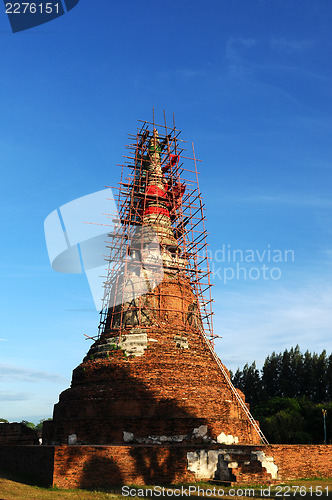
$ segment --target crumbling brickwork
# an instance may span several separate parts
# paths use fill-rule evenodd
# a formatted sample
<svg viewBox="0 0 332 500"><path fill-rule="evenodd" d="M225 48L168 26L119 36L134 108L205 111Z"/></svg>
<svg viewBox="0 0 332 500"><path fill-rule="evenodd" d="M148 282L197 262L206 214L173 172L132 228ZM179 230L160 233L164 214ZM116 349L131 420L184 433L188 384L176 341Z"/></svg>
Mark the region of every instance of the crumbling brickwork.
<svg viewBox="0 0 332 500"><path fill-rule="evenodd" d="M294 479L310 477L332 477L332 445L272 445L264 447L267 453L273 456L275 462L278 466L279 475L281 479Z"/></svg>
<svg viewBox="0 0 332 500"><path fill-rule="evenodd" d="M55 406L53 422L45 422L44 438L47 444L67 443L68 436L76 434L79 444L124 444L124 432L133 433L133 442L153 442L148 437L180 436L179 440L192 441L194 429L204 425L208 426L205 439L215 440L222 433L236 437L239 443L258 443L259 439L215 362L199 332L192 329L173 330L166 326L154 332L142 357L125 356L121 348L103 359L87 360L74 370L71 388L61 394L59 403ZM188 347L179 347L179 334L185 339Z"/></svg>
<svg viewBox="0 0 332 500"><path fill-rule="evenodd" d="M26 426L21 423L0 423L0 445L34 445L39 443L39 439L36 431Z"/></svg>
<svg viewBox="0 0 332 500"><path fill-rule="evenodd" d="M302 445L238 446L203 445L199 447L191 445L186 446L175 444L170 446L137 445L129 446L0 446L0 468L29 476L44 485L56 485L62 488L77 488L110 487L133 484L142 485L188 483L202 480L190 468L188 456L201 450L206 452L223 449L224 456L229 454L229 460L238 462L238 470L229 462L231 469L230 480L240 483L254 483L263 484L270 481L277 482L258 461L249 463L251 455L259 453L271 457L278 471L278 482L294 479L332 476L332 445Z"/></svg>
<svg viewBox="0 0 332 500"><path fill-rule="evenodd" d="M150 131L145 124L134 142L129 177L121 186L119 196L125 192L118 219L121 223L112 235L110 266L99 335L81 364L74 370L71 387L62 393L54 409L53 421L44 424L43 441L48 444L109 444L140 443L152 444L175 442L211 442L260 443L259 427L255 430L249 418L243 395L232 387L227 373L213 353L204 326L210 328L212 311L207 309L211 301L204 294L210 287L204 216L197 178L196 161L193 170L185 170L193 173L193 180L186 179L182 181L176 129L170 133L166 126L162 138L155 126ZM199 268L198 261L205 262L205 269ZM199 256L198 251L205 252L205 257Z"/></svg>
<svg viewBox="0 0 332 500"><path fill-rule="evenodd" d="M21 479L31 479L45 486L50 486L53 484L54 464L55 466L54 457L55 448L50 446L31 445L21 446L22 445L12 446L4 446L0 446L0 467L3 471L7 471L23 477Z"/></svg>

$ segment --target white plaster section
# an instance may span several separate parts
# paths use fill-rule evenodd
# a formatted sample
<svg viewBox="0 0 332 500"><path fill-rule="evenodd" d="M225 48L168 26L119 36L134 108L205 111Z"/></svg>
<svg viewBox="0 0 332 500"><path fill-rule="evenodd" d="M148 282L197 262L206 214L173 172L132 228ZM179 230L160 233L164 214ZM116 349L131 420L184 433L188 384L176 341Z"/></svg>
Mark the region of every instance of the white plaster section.
<svg viewBox="0 0 332 500"><path fill-rule="evenodd" d="M212 480L210 479L228 480L226 481L232 480L232 470L241 467L241 456L245 455L245 451L233 449L221 449L217 450L199 450L187 453L188 469L189 470L194 472L197 479ZM267 457L263 451L255 451L251 453L251 461L243 461L243 465L248 465L253 461L257 461L261 462L261 467L266 469L267 472L271 474L272 479L278 479L278 468L273 461L273 457ZM236 459L234 461L234 454Z"/></svg>
<svg viewBox="0 0 332 500"><path fill-rule="evenodd" d="M130 432L123 431L123 441L126 443L132 442L134 438L134 434Z"/></svg>
<svg viewBox="0 0 332 500"><path fill-rule="evenodd" d="M187 437L186 435L160 436L150 436L138 438L135 438L134 434L130 432L124 431L123 434L123 441L127 443L131 442L149 444L160 444L169 442L172 443L177 442L181 442Z"/></svg>
<svg viewBox="0 0 332 500"><path fill-rule="evenodd" d="M238 468L238 463L234 461L232 462L228 462L228 468L232 469L237 468Z"/></svg>
<svg viewBox="0 0 332 500"><path fill-rule="evenodd" d="M77 444L77 436L76 434L72 434L68 436L68 445L73 445Z"/></svg>
<svg viewBox="0 0 332 500"><path fill-rule="evenodd" d="M217 471L218 465L218 461L221 450L200 450L193 452L187 452L188 470L189 470L194 472L197 479L214 479Z"/></svg>
<svg viewBox="0 0 332 500"><path fill-rule="evenodd" d="M241 451L233 450L229 450L229 452L226 452L223 456L222 458L225 463L226 465L227 463L227 468L230 469L238 468L239 466L238 462L235 461L231 461L231 457L229 453L231 453L233 456L234 454L239 456L244 453Z"/></svg>
<svg viewBox="0 0 332 500"><path fill-rule="evenodd" d="M230 462L230 457L225 450L220 449L218 450L200 450L193 452L187 452L188 470L189 470L194 472L197 479L209 480L214 479L229 481L232 479L232 469L237 468L239 463L235 462Z"/></svg>
<svg viewBox="0 0 332 500"><path fill-rule="evenodd" d="M174 338L176 345L176 347L181 348L188 349L189 347L188 341L186 337L182 336L175 335Z"/></svg>
<svg viewBox="0 0 332 500"><path fill-rule="evenodd" d="M122 337L120 341L118 341L118 345L128 356L132 355L135 356L142 356L147 346L147 341L148 341L146 333L131 333Z"/></svg>
<svg viewBox="0 0 332 500"><path fill-rule="evenodd" d="M234 444L238 444L239 440L237 436L227 435L223 432L217 436L217 443L222 444L228 444L226 445Z"/></svg>
<svg viewBox="0 0 332 500"><path fill-rule="evenodd" d="M207 434L208 429L206 425L202 425L199 427L194 429L193 432L193 436L196 438L204 438Z"/></svg>
<svg viewBox="0 0 332 500"><path fill-rule="evenodd" d="M145 439L143 438L139 438L138 437L137 442L144 442L149 443L160 444L168 442L181 442L188 436L184 435L183 435L163 436L165 435L162 436L149 436Z"/></svg>
<svg viewBox="0 0 332 500"><path fill-rule="evenodd" d="M256 460L260 461L262 465L262 467L266 468L266 471L271 474L273 480L278 478L278 468L276 464L275 465L274 460L272 456L266 456L264 452L262 451L253 451L251 455L256 456Z"/></svg>

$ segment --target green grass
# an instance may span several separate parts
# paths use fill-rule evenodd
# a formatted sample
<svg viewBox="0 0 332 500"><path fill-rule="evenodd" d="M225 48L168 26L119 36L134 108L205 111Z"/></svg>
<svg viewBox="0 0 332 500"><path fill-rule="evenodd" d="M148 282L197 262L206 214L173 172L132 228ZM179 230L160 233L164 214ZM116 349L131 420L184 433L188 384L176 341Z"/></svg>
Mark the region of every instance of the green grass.
<svg viewBox="0 0 332 500"><path fill-rule="evenodd" d="M150 499L151 495L144 495L142 490L153 489L153 485L144 487L133 485L129 487L135 489L139 496L128 496L126 497L121 495L121 487L113 490L106 490L90 491L79 489L65 490L54 487L52 488L44 488L37 485L27 479L11 474L0 472L0 500L51 500L56 499L73 500L77 499L88 500L123 500L127 498L131 500L140 498L143 499ZM192 485L200 488L203 490L223 489L224 493L223 497L213 496L207 496L192 494L191 498L221 498L225 499L268 498L278 499L299 498L316 498L314 497L326 498L326 486L329 491L329 497L332 493L332 479L320 478L309 479L305 478L291 481L277 485L270 486L269 495L261 496L261 487L266 493L267 485L231 485L219 482L202 483L202 482ZM153 497L162 499L173 498L189 498L188 496L167 496L166 494ZM189 484L175 485L163 486L167 489L181 489L181 486L188 488ZM302 493L294 495L294 486L303 486ZM317 487L321 487L323 492L321 496L315 494ZM239 490L243 490L242 496L235 493L241 493ZM250 498L248 493L251 490ZM285 491L288 495L284 496Z"/></svg>

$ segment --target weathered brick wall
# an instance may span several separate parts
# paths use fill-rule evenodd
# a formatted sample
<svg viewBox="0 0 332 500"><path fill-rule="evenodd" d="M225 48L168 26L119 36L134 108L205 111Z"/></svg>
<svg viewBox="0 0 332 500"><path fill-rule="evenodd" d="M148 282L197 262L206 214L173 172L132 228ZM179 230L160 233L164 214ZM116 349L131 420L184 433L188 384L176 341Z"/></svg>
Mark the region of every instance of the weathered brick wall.
<svg viewBox="0 0 332 500"><path fill-rule="evenodd" d="M302 445L275 444L271 445L258 445L240 446L236 447L232 445L227 448L238 448L248 453L252 451L263 451L265 455L273 457L273 462L278 466L278 475L280 480L284 480L319 477L332 477L332 445Z"/></svg>
<svg viewBox="0 0 332 500"><path fill-rule="evenodd" d="M196 480L194 473L188 470L187 453L199 449L194 446L146 446L142 445L128 446L0 446L0 467L9 470L34 478L46 485L56 485L62 488L88 488L101 486L106 487L127 484L147 485L192 482ZM280 480L297 479L307 477L332 477L332 445L308 445L228 446L222 445L222 449L237 450L248 455L253 451L262 451L268 456L272 456L277 466ZM201 445L201 449L219 449L220 445Z"/></svg>
<svg viewBox="0 0 332 500"><path fill-rule="evenodd" d="M263 447L266 454L274 457L274 462L278 467L278 472L281 479L294 479L310 477L332 477L332 445L272 445Z"/></svg>
<svg viewBox="0 0 332 500"><path fill-rule="evenodd" d="M6 471L12 472L16 474L21 475L25 478L30 478L40 482L41 485L52 485L53 481L54 455L54 447L50 446L43 446L35 445L31 446L0 446L0 468Z"/></svg>
<svg viewBox="0 0 332 500"><path fill-rule="evenodd" d="M53 484L63 488L81 487L86 488L102 486L106 487L124 484L165 484L195 481L194 474L187 470L187 458L186 449L177 447L115 446L62 446L55 447L54 470Z"/></svg>
<svg viewBox="0 0 332 500"><path fill-rule="evenodd" d="M0 423L0 445L32 445L39 444L38 434L33 430L20 423Z"/></svg>
<svg viewBox="0 0 332 500"><path fill-rule="evenodd" d="M123 431L132 432L136 438L146 438L152 435L189 435L189 440L193 430L201 425L208 425L208 435L214 439L221 433L238 437L240 443L258 443L259 439L237 401L198 330L188 328L180 332L165 326L148 334L154 341L148 342L148 347L143 356L126 358L121 350L112 353L108 358L85 361L74 370L71 388L61 393L59 403L55 405L53 424L46 424L44 436L48 444L66 444L69 434L77 434L79 444L123 444ZM180 334L187 338L189 348L184 349L177 347L175 338Z"/></svg>
<svg viewBox="0 0 332 500"><path fill-rule="evenodd" d="M125 484L135 484L142 485L195 482L195 474L187 469L187 452L195 450L194 446L185 447L177 446L162 447L152 446L139 446L67 446L55 447L54 484L64 488L80 487L111 486ZM273 456L274 462L278 467L279 480L283 480L313 477L332 477L332 445L282 445L260 446L238 446L230 445L222 448L240 450L244 453L261 450L268 456ZM205 449L218 449L221 445L208 445Z"/></svg>

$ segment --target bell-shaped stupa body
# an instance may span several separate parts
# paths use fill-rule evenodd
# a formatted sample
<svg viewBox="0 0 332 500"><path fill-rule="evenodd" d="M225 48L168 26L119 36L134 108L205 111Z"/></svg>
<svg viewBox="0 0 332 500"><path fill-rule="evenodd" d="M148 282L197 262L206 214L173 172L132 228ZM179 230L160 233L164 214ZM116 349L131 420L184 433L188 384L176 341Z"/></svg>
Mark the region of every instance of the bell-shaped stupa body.
<svg viewBox="0 0 332 500"><path fill-rule="evenodd" d="M62 393L54 409L53 421L47 422L44 429L44 438L47 443L67 443L69 436L75 435L78 443L91 444L151 443L155 444L197 442L260 443L259 426L253 421L242 393L232 386L227 369L221 363L214 352L208 330L211 323L210 301L203 288L210 290L208 263L206 256L204 217L197 179L196 160L192 168L185 168L182 163L177 130L164 128L159 136L156 126L145 123L138 133L132 146L129 177L120 182L119 228L111 236L111 263L106 285L105 304L101 317L100 333L81 364L74 370L71 387Z"/></svg>

